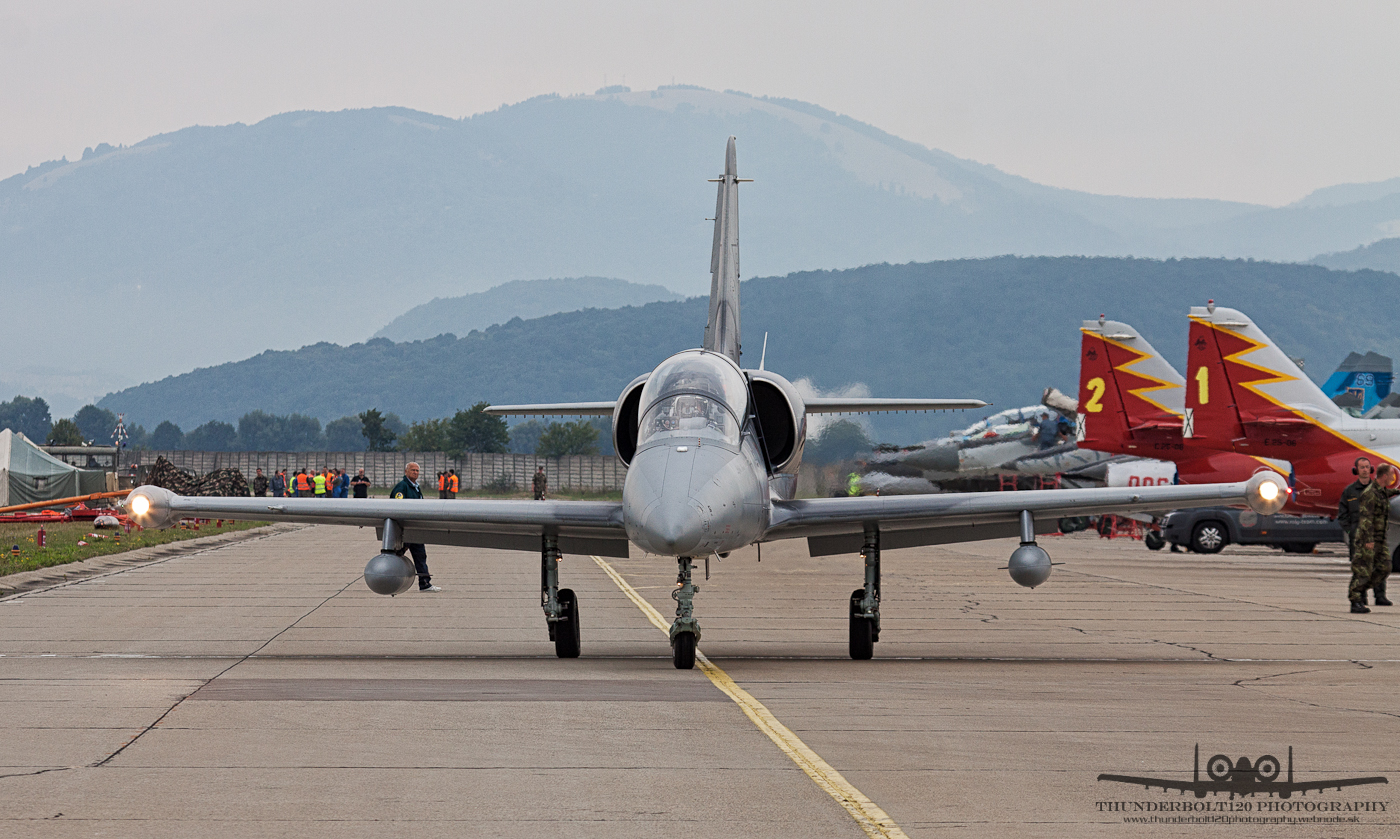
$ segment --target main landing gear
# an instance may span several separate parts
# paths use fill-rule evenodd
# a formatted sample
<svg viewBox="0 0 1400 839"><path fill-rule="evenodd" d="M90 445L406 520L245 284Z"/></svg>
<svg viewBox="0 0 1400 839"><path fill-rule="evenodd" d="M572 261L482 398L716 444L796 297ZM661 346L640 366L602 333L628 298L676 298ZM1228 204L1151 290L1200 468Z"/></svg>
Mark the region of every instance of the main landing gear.
<svg viewBox="0 0 1400 839"><path fill-rule="evenodd" d="M877 530L870 528L865 531L864 544L861 551L865 572L865 586L853 591L849 601L849 656L855 660L870 660L873 655L873 644L879 641L880 623L879 607L880 597L880 560L879 535Z"/></svg>
<svg viewBox="0 0 1400 839"><path fill-rule="evenodd" d="M678 557L678 576L676 586L671 595L677 604L676 617L669 632L673 655L674 668L688 670L694 667L696 647L700 638L700 627L698 621L693 615L693 597L700 589L692 583L692 572L695 568L690 557Z"/></svg>
<svg viewBox="0 0 1400 839"><path fill-rule="evenodd" d="M558 536L544 535L541 562L542 581L541 589L542 606L546 618L550 639L555 643L556 655L560 658L578 658L581 649L578 605L575 593L570 589L558 589L558 566L562 556L558 548Z"/></svg>

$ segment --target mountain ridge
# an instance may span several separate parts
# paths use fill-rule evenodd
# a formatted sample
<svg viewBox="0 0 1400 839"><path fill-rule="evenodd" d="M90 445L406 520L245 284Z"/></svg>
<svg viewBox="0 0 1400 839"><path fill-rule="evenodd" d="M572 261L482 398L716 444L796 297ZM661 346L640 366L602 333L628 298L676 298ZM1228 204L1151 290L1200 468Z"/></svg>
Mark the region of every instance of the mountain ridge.
<svg viewBox="0 0 1400 839"><path fill-rule="evenodd" d="M997 258L870 266L842 271L805 272L744 281L741 301L749 351L744 362L753 367L764 333L768 333L767 368L825 391L862 383L877 397L979 397L1002 407L1032 402L1049 384L1071 393L1077 385L1079 324L1101 312L1133 324L1179 368L1184 364L1188 306L1212 299L1241 309L1259 322L1291 355L1307 357L1310 370L1330 370L1353 349L1400 356L1400 338L1387 329L1388 313L1400 305L1400 286L1394 275L1371 271L1339 272L1316 266L1216 259L1168 260L1068 257ZM405 344L378 339L343 347L322 343L291 351L276 351L109 394L97 404L145 425L167 418L188 429L213 418L230 422L255 407L279 415L295 412L330 419L375 407L411 420L449 415L480 400L508 403L613 399L625 384L676 351L700 345L707 308L705 297L619 309L572 312L502 324L459 338L444 336ZM884 438L925 439L945 421L930 414L874 419ZM1358 312L1351 300L1368 300Z"/></svg>
<svg viewBox="0 0 1400 839"><path fill-rule="evenodd" d="M616 308L658 301L675 301L683 298L661 285L631 283L620 279L593 277L555 279L515 280L477 293L449 298L436 298L407 311L374 333L372 338L387 338L396 342L427 339L442 334L462 335L519 317L525 319L588 308Z"/></svg>
<svg viewBox="0 0 1400 839"><path fill-rule="evenodd" d="M506 282L549 276L605 276L701 295L707 290L713 178L726 135L739 136L740 173L757 181L744 187L740 201L746 276L1003 255L1238 256L1300 261L1375 240L1400 213L1400 194L1335 206L1272 208L1199 199L1146 199L1095 195L1047 186L911 142L809 103L685 87L572 97L540 96L460 120L398 107L333 112L291 111L249 125L195 126L154 136L124 149L98 144L79 161L46 163L0 182L0 290L19 311L46 311L56 298L103 301L104 318L91 318L60 343L47 339L53 325L44 317L15 319L5 383L31 392L59 382L70 401L259 352L370 335L385 325L385 315Z"/></svg>

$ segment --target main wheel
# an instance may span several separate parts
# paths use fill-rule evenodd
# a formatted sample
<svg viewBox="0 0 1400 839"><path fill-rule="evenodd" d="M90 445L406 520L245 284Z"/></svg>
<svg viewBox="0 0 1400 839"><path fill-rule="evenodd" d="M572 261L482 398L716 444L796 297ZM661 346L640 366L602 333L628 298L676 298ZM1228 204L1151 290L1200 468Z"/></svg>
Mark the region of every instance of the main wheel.
<svg viewBox="0 0 1400 839"><path fill-rule="evenodd" d="M560 612L560 620L554 623L553 639L555 643L557 658L578 658L581 650L578 603L575 593L570 589L559 589L557 596Z"/></svg>
<svg viewBox="0 0 1400 839"><path fill-rule="evenodd" d="M687 631L677 633L673 642L673 663L675 668L685 670L693 669L695 660L696 640L694 633Z"/></svg>
<svg viewBox="0 0 1400 839"><path fill-rule="evenodd" d="M1198 524L1194 529L1191 540L1191 547L1194 552L1205 554L1216 554L1228 544L1228 537L1223 524L1215 521L1208 521Z"/></svg>
<svg viewBox="0 0 1400 839"><path fill-rule="evenodd" d="M872 658L875 639L874 621L863 617L860 604L865 594L864 588L854 589L850 598L849 619L849 656L855 660L868 660Z"/></svg>
<svg viewBox="0 0 1400 839"><path fill-rule="evenodd" d="M1311 554L1316 547L1316 543L1285 543L1282 548L1286 553L1303 554Z"/></svg>
<svg viewBox="0 0 1400 839"><path fill-rule="evenodd" d="M1153 530L1149 530L1144 536L1144 544L1149 550L1156 551L1161 550L1165 545L1165 540L1160 532Z"/></svg>

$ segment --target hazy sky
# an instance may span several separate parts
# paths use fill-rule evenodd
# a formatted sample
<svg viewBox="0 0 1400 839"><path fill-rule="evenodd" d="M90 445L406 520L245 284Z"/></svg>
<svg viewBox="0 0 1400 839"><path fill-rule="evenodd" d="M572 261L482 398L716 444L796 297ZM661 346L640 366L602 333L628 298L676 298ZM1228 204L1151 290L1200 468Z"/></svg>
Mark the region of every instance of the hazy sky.
<svg viewBox="0 0 1400 839"><path fill-rule="evenodd" d="M193 124L251 122L288 110L401 105L450 116L465 116L543 93L589 93L609 82L644 89L674 82L808 100L911 140L1057 186L1124 195L1212 197L1285 204L1320 186L1400 177L1400 2L1325 2L863 2L505 2L264 2L4 0L0 7L0 178L101 142L128 143Z"/></svg>

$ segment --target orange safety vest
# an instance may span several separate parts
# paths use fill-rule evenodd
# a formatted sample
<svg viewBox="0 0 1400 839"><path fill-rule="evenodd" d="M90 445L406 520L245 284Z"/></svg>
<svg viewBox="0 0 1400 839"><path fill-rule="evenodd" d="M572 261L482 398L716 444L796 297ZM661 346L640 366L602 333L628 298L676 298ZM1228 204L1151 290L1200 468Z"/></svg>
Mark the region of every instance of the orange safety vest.
<svg viewBox="0 0 1400 839"><path fill-rule="evenodd" d="M299 491L308 491L310 487L306 473L301 473L296 476L296 489Z"/></svg>
<svg viewBox="0 0 1400 839"><path fill-rule="evenodd" d="M439 491L444 491L446 488L446 474L440 473L438 477L438 487Z"/></svg>
<svg viewBox="0 0 1400 839"><path fill-rule="evenodd" d="M458 492L459 484L458 476L454 474L448 476L450 484L449 489L450 492L454 493Z"/></svg>

